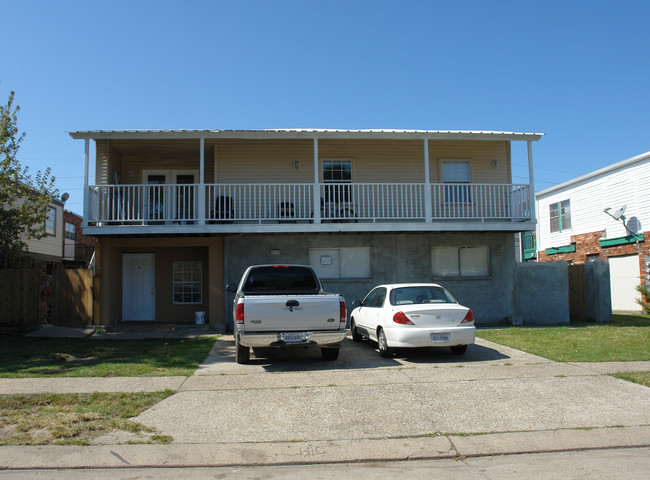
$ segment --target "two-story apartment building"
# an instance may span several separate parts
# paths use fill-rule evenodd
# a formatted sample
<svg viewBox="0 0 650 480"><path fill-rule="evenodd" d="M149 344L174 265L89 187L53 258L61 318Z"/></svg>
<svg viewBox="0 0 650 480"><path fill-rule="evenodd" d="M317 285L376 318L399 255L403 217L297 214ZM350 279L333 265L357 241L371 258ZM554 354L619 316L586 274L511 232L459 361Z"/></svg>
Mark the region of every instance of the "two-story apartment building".
<svg viewBox="0 0 650 480"><path fill-rule="evenodd" d="M551 261L564 260L568 262L578 264L597 259L605 260L609 262L612 300L612 310L617 311L642 311L636 299L640 297L635 287L641 283L650 281L650 234L642 228L650 224L650 151L536 193L536 199L539 221L536 234L538 261Z"/></svg>
<svg viewBox="0 0 650 480"><path fill-rule="evenodd" d="M471 307L479 324L499 321L517 314L514 299L514 233L535 229L532 169L532 144L543 134L503 132L384 130L299 130L74 131L70 137L85 140L84 234L96 236L97 322L107 325L131 321L192 322L197 311L205 311L210 324L230 323L230 300L224 285L236 281L250 264L312 264L328 290L344 294L348 302L362 297L376 284L388 282L433 281L443 283L463 303ZM511 145L513 141L528 142L529 184L512 184ZM95 141L94 181L91 185L90 140Z"/></svg>

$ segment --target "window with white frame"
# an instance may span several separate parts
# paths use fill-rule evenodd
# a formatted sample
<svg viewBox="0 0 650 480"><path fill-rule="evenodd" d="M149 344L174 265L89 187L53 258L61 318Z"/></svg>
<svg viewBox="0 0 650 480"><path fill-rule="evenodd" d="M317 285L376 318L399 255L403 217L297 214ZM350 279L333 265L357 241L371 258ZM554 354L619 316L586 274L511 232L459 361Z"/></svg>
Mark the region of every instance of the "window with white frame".
<svg viewBox="0 0 650 480"><path fill-rule="evenodd" d="M444 190L445 202L460 203L466 203L471 201L470 180L470 162L466 160L442 160L442 179L443 183L453 185L445 185Z"/></svg>
<svg viewBox="0 0 650 480"><path fill-rule="evenodd" d="M484 277L490 275L490 255L488 246L437 246L432 248L431 254L432 270L433 275L437 277Z"/></svg>
<svg viewBox="0 0 650 480"><path fill-rule="evenodd" d="M310 264L317 274L320 279L371 278L370 257L370 247L352 247L350 248L316 248L310 249Z"/></svg>
<svg viewBox="0 0 650 480"><path fill-rule="evenodd" d="M177 261L173 263L173 304L202 304L202 263L199 261Z"/></svg>
<svg viewBox="0 0 650 480"><path fill-rule="evenodd" d="M56 235L56 214L57 212L55 207L49 207L47 213L45 225L45 230L46 234L51 235Z"/></svg>
<svg viewBox="0 0 650 480"><path fill-rule="evenodd" d="M550 232L552 233L570 229L571 227L571 215L570 200L566 200L555 203L549 205L550 215Z"/></svg>

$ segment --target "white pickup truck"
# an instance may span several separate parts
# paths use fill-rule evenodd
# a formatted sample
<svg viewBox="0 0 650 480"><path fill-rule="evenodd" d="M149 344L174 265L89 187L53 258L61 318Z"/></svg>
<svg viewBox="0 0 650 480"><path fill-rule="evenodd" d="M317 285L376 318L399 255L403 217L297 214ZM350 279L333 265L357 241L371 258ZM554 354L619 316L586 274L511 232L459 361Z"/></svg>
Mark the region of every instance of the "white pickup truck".
<svg viewBox="0 0 650 480"><path fill-rule="evenodd" d="M340 344L346 335L347 311L345 301L341 295L324 293L316 274L310 266L296 265L258 265L249 267L244 273L238 285L232 284L227 285L227 291L236 294L233 302L234 333L236 349L235 358L237 363L247 363L250 359L250 348L286 347L310 345L320 346L323 360L337 360L339 353Z"/></svg>

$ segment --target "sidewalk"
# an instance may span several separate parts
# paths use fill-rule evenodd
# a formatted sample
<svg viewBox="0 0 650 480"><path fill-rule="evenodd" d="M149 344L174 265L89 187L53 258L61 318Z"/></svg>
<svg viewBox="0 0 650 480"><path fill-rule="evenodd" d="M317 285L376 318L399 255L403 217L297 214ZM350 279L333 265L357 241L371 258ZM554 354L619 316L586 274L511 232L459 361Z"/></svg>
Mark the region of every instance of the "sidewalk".
<svg viewBox="0 0 650 480"><path fill-rule="evenodd" d="M15 393L176 390L175 394L139 415L135 420L174 438L170 445L97 445L85 447L52 446L32 447L0 447L0 468L111 468L115 467L269 465L477 457L495 455L639 447L650 447L650 389L605 375L614 371L650 370L650 361L612 364L559 363L478 339L462 358L435 351L382 360L370 344L345 341L338 362L325 362L307 349L267 359L253 358L248 366L234 363L232 335L219 338L203 365L191 377L0 379L0 393Z"/></svg>

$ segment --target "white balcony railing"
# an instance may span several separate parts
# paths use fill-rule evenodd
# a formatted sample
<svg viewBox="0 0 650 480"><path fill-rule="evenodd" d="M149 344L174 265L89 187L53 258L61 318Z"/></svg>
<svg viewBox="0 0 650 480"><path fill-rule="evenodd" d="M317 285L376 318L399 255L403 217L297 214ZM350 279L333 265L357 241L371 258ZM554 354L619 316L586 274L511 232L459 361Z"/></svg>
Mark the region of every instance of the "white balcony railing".
<svg viewBox="0 0 650 480"><path fill-rule="evenodd" d="M530 186L521 184L431 184L430 199L426 196L426 183L389 183L385 184L353 183L317 183L318 197L314 198L314 184L205 184L203 216L199 206L200 185L91 185L87 213L87 223L94 225L122 225L137 224L144 225L248 223L325 223L334 221L367 223L386 222L467 221L523 221L531 219ZM427 205L429 201L431 213L427 220Z"/></svg>

